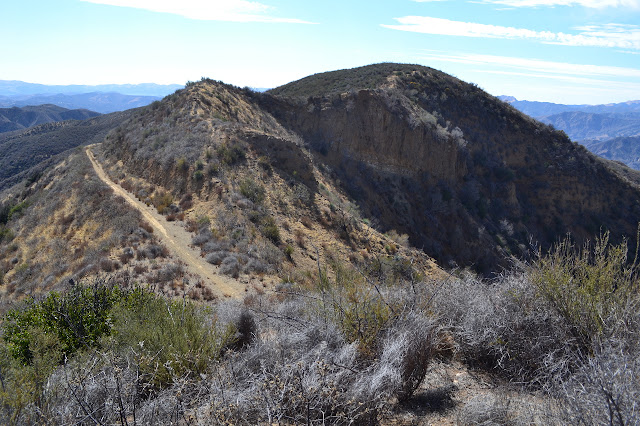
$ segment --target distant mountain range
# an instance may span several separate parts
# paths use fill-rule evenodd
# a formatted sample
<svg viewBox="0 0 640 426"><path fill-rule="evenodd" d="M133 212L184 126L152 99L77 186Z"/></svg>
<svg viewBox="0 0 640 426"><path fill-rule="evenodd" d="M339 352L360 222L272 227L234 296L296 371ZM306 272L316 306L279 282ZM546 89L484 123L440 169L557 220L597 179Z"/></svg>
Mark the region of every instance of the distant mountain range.
<svg viewBox="0 0 640 426"><path fill-rule="evenodd" d="M562 113L578 111L582 112L599 114L614 113L619 113L640 112L640 100L630 101L620 103L596 105L568 105L543 102L539 102L522 100L522 101L510 96L499 96L499 99L510 104L522 112L533 117L544 117Z"/></svg>
<svg viewBox="0 0 640 426"><path fill-rule="evenodd" d="M178 85L159 85L155 84L99 85L94 86L82 85L53 86L13 81L0 80L0 107L18 107L47 104L55 105L69 109L86 109L102 113L107 113L145 106L173 92L184 86Z"/></svg>
<svg viewBox="0 0 640 426"><path fill-rule="evenodd" d="M600 114L577 111L571 111L539 118L544 123L553 125L555 128L563 130L569 135L571 139L578 141L593 140L607 140L618 137L640 135L640 112L614 113L604 113Z"/></svg>
<svg viewBox="0 0 640 426"><path fill-rule="evenodd" d="M160 85L152 83L138 84L125 84L119 85L115 84L95 85L49 85L37 84L11 80L0 80L0 95L8 96L25 95L66 94L76 94L97 92L114 93L118 93L126 95L163 97L185 86L176 84L166 85Z"/></svg>
<svg viewBox="0 0 640 426"><path fill-rule="evenodd" d="M0 133L24 129L41 124L69 120L83 120L100 115L99 113L85 109L76 109L72 110L49 104L44 105L6 108L0 108Z"/></svg>
<svg viewBox="0 0 640 426"><path fill-rule="evenodd" d="M52 104L69 109L86 109L102 113L107 113L145 106L162 98L154 96L143 96L127 95L116 93L91 92L91 93L74 94L36 95L0 96L0 107L20 107L32 105Z"/></svg>
<svg viewBox="0 0 640 426"><path fill-rule="evenodd" d="M640 170L640 136L635 136L631 137L619 137L604 141L586 141L582 143L592 152L606 159L622 161L628 166L637 170ZM624 161L620 159L624 157Z"/></svg>
<svg viewBox="0 0 640 426"><path fill-rule="evenodd" d="M593 152L607 159L620 161L633 168L640 169L639 155L640 151L640 100L620 103L601 105L566 105L542 102L520 101L513 97L501 95L500 99L510 104L520 111L556 128L563 131L573 140L581 143Z"/></svg>

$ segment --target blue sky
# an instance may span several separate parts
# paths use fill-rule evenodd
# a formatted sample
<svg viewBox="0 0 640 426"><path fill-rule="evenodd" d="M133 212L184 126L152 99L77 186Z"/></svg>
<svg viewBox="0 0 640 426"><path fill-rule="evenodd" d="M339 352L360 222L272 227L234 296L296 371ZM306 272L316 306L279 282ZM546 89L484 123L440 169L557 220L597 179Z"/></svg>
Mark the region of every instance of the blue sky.
<svg viewBox="0 0 640 426"><path fill-rule="evenodd" d="M493 95L511 95L521 99L567 103L606 103L640 99L640 0L340 0L307 1L303 0L24 0L0 2L0 36L3 40L0 69L0 79L49 84L182 83L205 76L241 86L274 87L314 73L381 62L415 63L432 67L475 83Z"/></svg>

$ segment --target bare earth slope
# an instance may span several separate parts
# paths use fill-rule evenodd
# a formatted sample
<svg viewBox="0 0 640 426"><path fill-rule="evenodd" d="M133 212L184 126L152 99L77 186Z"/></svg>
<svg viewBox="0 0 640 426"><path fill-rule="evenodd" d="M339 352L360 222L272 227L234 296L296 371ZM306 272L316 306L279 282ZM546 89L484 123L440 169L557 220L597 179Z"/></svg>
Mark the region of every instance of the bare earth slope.
<svg viewBox="0 0 640 426"><path fill-rule="evenodd" d="M199 254L199 250L190 247L191 235L179 223L166 221L164 217L156 212L153 208L144 204L115 183L107 176L102 167L95 158L89 146L86 152L98 177L113 190L115 194L123 197L125 201L141 213L143 217L153 228L157 237L165 244L174 255L184 263L189 271L201 277L214 291L217 295L232 296L238 296L243 290L239 282L230 278L219 275L214 271L215 267L204 260Z"/></svg>

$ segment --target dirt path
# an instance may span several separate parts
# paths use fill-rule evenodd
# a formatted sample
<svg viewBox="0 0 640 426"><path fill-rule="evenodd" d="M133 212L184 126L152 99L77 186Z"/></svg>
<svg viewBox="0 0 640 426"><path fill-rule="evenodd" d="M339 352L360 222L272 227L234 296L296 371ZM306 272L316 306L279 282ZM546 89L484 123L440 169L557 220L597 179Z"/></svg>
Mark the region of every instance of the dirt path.
<svg viewBox="0 0 640 426"><path fill-rule="evenodd" d="M152 207L146 205L114 182L107 176L102 167L96 160L92 152L91 147L87 147L86 152L98 177L118 195L122 197L134 208L138 210L146 221L153 227L155 236L169 249L171 253L185 264L187 271L200 277L207 286L211 288L213 292L219 296L236 297L244 293L244 285L236 280L216 273L217 267L208 263L200 256L199 251L190 246L192 236L177 222L169 222Z"/></svg>

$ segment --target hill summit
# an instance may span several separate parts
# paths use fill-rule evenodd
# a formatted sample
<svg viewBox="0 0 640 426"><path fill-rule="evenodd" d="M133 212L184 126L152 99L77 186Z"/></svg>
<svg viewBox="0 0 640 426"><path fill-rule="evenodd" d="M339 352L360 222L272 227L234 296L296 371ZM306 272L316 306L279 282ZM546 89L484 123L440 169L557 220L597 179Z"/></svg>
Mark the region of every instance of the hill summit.
<svg viewBox="0 0 640 426"><path fill-rule="evenodd" d="M436 70L424 66L386 63L314 75L261 94L205 79L153 105L105 144L105 151L112 162L123 160L127 172L152 177L155 183L166 185L178 193L193 191L206 199L218 177L199 178L199 169L222 171L243 169L259 159L282 173L291 188L304 188L309 200L320 199L328 182L357 209L358 220L365 220L378 230L408 235L410 243L446 265L470 266L486 274L507 263L511 255L522 257L528 255L532 242L547 247L567 232L581 239L609 229L615 239L634 234L640 212L638 188L603 161L552 128L534 120L477 87ZM319 222L322 216L316 205L305 213ZM236 148L244 153L239 158L233 157Z"/></svg>

